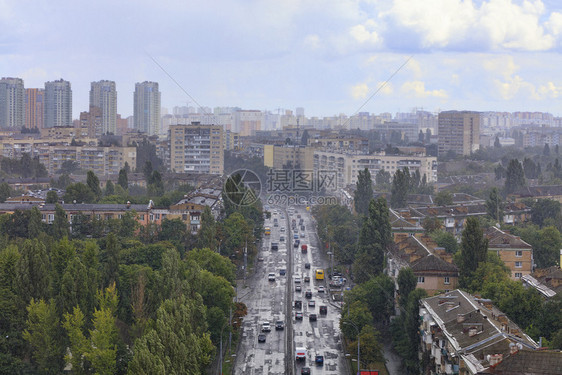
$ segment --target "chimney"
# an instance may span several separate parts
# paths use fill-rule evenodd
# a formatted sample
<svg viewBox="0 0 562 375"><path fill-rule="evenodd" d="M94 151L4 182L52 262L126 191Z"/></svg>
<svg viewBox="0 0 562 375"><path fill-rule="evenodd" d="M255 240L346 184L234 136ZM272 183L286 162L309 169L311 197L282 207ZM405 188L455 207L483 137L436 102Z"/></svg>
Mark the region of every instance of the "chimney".
<svg viewBox="0 0 562 375"><path fill-rule="evenodd" d="M518 352L519 349L518 348L516 344L514 343L510 343L509 348L510 346L510 354L512 355Z"/></svg>
<svg viewBox="0 0 562 375"><path fill-rule="evenodd" d="M477 329L473 327L470 327L468 333L470 338L471 337L472 337L476 335L477 333Z"/></svg>
<svg viewBox="0 0 562 375"><path fill-rule="evenodd" d="M492 355L488 355L487 358L490 366L494 366L501 362L503 359L503 354L496 354Z"/></svg>
<svg viewBox="0 0 562 375"><path fill-rule="evenodd" d="M131 206L131 202L129 201L127 201L127 208L128 210Z"/></svg>
<svg viewBox="0 0 562 375"><path fill-rule="evenodd" d="M457 323L461 323L465 321L465 316L462 314L457 314Z"/></svg>

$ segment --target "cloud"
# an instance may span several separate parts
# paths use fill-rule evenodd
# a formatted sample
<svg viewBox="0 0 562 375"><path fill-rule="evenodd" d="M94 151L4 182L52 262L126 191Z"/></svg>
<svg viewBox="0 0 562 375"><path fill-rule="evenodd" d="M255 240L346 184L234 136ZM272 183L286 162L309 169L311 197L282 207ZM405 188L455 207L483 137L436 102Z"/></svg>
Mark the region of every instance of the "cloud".
<svg viewBox="0 0 562 375"><path fill-rule="evenodd" d="M308 48L315 50L319 49L321 46L321 42L320 37L316 34L309 34L304 38L304 42L303 42L305 47Z"/></svg>
<svg viewBox="0 0 562 375"><path fill-rule="evenodd" d="M350 34L355 40L361 44L366 44L379 45L383 42L376 30L376 24L373 20L369 20L362 24L353 26L350 30Z"/></svg>
<svg viewBox="0 0 562 375"><path fill-rule="evenodd" d="M367 84L365 83L360 83L351 87L351 94L354 99L361 99L366 98L368 93L369 93L369 88Z"/></svg>
<svg viewBox="0 0 562 375"><path fill-rule="evenodd" d="M387 21L387 29L392 30L393 36L385 35L385 40L389 40L389 47L407 45L411 48L432 49L479 50L519 50L534 51L552 49L556 44L556 37L562 30L562 20L555 12L547 22L543 21L545 8L541 0L525 0L520 5L510 0L484 0L478 5L470 0L395 0L390 10L379 13L382 18Z"/></svg>
<svg viewBox="0 0 562 375"><path fill-rule="evenodd" d="M446 99L448 98L448 94L444 89L434 90L425 90L425 83L421 81L408 81L403 84L400 90L406 94L413 95L414 97L423 98L433 97L437 98Z"/></svg>

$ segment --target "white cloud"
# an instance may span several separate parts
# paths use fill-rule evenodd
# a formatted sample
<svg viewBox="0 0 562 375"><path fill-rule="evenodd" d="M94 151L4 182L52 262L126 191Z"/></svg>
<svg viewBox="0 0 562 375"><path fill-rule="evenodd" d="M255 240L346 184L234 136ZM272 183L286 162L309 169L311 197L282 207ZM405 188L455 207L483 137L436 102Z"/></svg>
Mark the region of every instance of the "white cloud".
<svg viewBox="0 0 562 375"><path fill-rule="evenodd" d="M421 81L408 81L403 84L401 88L402 92L420 98L425 98L432 97L444 99L448 99L448 94L444 89L432 90L425 90L425 83Z"/></svg>
<svg viewBox="0 0 562 375"><path fill-rule="evenodd" d="M555 46L556 41L555 36L561 31L561 20L554 14L548 22L541 21L546 9L541 0L526 0L521 4L514 3L513 0L484 0L479 7L471 0L395 0L389 12L382 12L381 17L389 21L388 28L397 34L393 42L399 45L404 45L404 38L410 38L410 44L416 44L422 48L452 48L460 50L505 49L528 50L528 51L547 50ZM396 28L403 32L396 33Z"/></svg>
<svg viewBox="0 0 562 375"><path fill-rule="evenodd" d="M320 48L321 46L321 42L320 37L316 34L309 34L304 38L304 42L303 42L305 47L308 48L315 50Z"/></svg>
<svg viewBox="0 0 562 375"><path fill-rule="evenodd" d="M381 44L382 40L376 30L376 24L373 20L369 20L362 24L353 26L350 30L350 34L355 40L361 44L369 43L370 44L377 45Z"/></svg>
<svg viewBox="0 0 562 375"><path fill-rule="evenodd" d="M368 93L369 93L369 88L367 84L365 83L360 83L351 87L351 94L354 99L361 99L366 98Z"/></svg>

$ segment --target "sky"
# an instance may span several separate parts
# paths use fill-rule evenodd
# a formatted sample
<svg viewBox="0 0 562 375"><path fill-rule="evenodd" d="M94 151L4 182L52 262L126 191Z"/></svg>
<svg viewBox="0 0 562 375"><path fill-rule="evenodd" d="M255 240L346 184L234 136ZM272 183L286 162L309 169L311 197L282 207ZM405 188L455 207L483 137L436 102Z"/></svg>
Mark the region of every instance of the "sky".
<svg viewBox="0 0 562 375"><path fill-rule="evenodd" d="M64 78L72 83L74 117L88 109L90 83L104 79L116 81L118 95L118 112L125 117L132 114L134 84L146 80L159 82L163 106L171 110L175 106L232 106L278 112L304 106L306 116L352 115L358 112L408 112L415 108L427 110L540 111L562 116L562 1L552 0L231 0L118 0L79 1L73 0L0 0L0 76L24 78L25 87L44 87L44 82Z"/></svg>

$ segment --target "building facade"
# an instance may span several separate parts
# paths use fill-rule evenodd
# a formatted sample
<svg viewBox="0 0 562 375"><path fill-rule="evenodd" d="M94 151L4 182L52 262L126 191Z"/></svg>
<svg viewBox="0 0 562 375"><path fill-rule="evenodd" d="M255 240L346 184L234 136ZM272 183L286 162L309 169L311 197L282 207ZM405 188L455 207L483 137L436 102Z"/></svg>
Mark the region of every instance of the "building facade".
<svg viewBox="0 0 562 375"><path fill-rule="evenodd" d="M222 126L216 125L203 125L196 123L189 125L171 125L168 132L169 148L169 167L172 172L194 173L217 174L222 174L224 169L224 148L223 130Z"/></svg>
<svg viewBox="0 0 562 375"><path fill-rule="evenodd" d="M135 84L134 101L134 128L149 135L160 135L161 94L159 91L159 83L146 81L144 82Z"/></svg>
<svg viewBox="0 0 562 375"><path fill-rule="evenodd" d="M9 77L0 79L0 128L23 128L25 124L25 94L24 83L21 78L11 78Z"/></svg>
<svg viewBox="0 0 562 375"><path fill-rule="evenodd" d="M439 113L438 120L438 151L439 155L444 155L450 151L458 154L469 155L473 152L479 149L480 127L481 113L472 111L445 111Z"/></svg>
<svg viewBox="0 0 562 375"><path fill-rule="evenodd" d="M90 91L89 100L90 108L97 107L101 109L101 134L111 133L116 134L117 128L116 122L117 120L117 96L116 85L114 81L103 80L96 82L92 82Z"/></svg>
<svg viewBox="0 0 562 375"><path fill-rule="evenodd" d="M488 240L488 251L496 253L504 263L510 270L510 275L513 280L520 280L525 275L530 275L533 271L533 251L532 246L524 241L519 237L503 231L496 227L491 226L485 233Z"/></svg>
<svg viewBox="0 0 562 375"><path fill-rule="evenodd" d="M48 128L58 126L72 126L72 92L70 82L69 82L62 79L45 83L44 122L44 127Z"/></svg>
<svg viewBox="0 0 562 375"><path fill-rule="evenodd" d="M28 129L35 129L33 128L42 129L44 126L44 111L45 93L44 89L36 88L30 88L25 90L25 127Z"/></svg>

